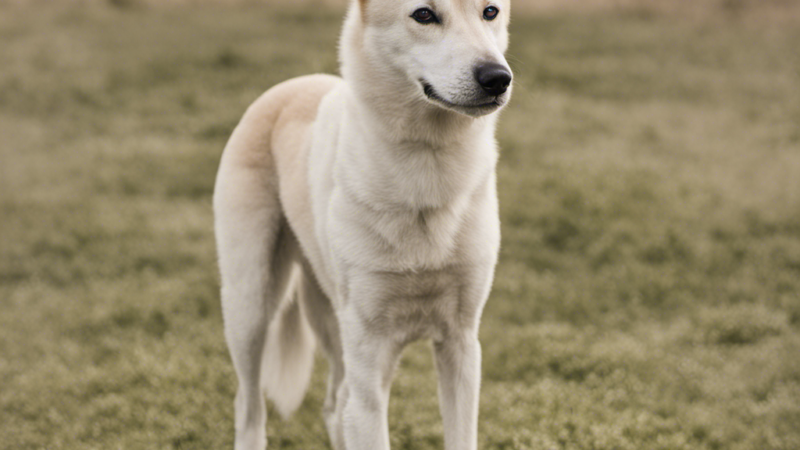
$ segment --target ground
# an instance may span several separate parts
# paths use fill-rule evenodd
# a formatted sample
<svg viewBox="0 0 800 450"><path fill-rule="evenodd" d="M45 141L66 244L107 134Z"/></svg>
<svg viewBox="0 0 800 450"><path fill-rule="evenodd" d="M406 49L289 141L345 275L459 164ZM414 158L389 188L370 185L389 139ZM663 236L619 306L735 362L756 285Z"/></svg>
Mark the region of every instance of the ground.
<svg viewBox="0 0 800 450"><path fill-rule="evenodd" d="M484 380L481 401L480 440L481 449L664 449L788 450L800 448L800 69L800 26L790 20L750 20L732 12L700 18L631 11L514 17L509 60L516 74L513 100L501 119L499 180L504 247L481 329ZM235 378L222 335L210 199L221 148L248 104L270 85L300 74L337 71L335 48L342 11L261 6L154 9L121 0L104 5L0 5L0 405L0 449L200 449L232 447ZM406 351L391 394L390 421L393 449L442 449L434 370L428 345L420 342ZM309 394L295 418L283 423L273 411L268 427L272 449L328 449L321 413L325 362L319 359Z"/></svg>

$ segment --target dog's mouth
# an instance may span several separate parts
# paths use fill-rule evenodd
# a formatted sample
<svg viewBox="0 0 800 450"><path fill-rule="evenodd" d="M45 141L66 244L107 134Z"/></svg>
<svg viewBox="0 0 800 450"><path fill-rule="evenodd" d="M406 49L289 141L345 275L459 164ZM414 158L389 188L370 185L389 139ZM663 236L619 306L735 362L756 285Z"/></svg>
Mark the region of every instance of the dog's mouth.
<svg viewBox="0 0 800 450"><path fill-rule="evenodd" d="M423 79L420 79L419 81L427 98L447 108L456 110L460 112L481 112L488 113L485 111L495 109L503 105L504 101L499 96L495 97L489 102L477 104L460 104L451 102L441 97L429 83Z"/></svg>

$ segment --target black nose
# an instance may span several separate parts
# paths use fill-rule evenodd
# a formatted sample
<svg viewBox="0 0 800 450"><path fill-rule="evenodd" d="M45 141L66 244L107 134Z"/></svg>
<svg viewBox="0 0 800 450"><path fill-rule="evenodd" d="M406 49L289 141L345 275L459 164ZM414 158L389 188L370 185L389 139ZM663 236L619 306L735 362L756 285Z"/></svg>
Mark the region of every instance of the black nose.
<svg viewBox="0 0 800 450"><path fill-rule="evenodd" d="M475 68L475 78L480 85L487 94L493 96L498 96L505 93L512 79L512 74L505 66L497 63L489 62L479 64Z"/></svg>

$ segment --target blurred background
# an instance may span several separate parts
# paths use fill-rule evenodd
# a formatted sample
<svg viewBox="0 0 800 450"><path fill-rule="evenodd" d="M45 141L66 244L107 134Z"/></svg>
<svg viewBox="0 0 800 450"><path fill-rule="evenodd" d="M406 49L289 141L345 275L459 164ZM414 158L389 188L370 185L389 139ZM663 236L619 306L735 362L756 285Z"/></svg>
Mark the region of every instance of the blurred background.
<svg viewBox="0 0 800 450"><path fill-rule="evenodd" d="M499 186L504 242L495 284L481 327L484 354L480 433L481 449L620 449L797 450L800 443L800 0L514 0L509 59L515 73L515 93L500 122ZM0 449L191 449L232 448L235 378L222 335L210 200L217 164L227 138L247 106L265 89L290 77L315 72L337 73L336 43L343 15L343 1L130 0L44 1L0 0ZM396 378L389 412L393 449L442 449L434 368L427 343L408 348ZM321 415L325 361L319 358L309 395L294 420L282 423L274 413L268 425L272 449L329 449Z"/></svg>

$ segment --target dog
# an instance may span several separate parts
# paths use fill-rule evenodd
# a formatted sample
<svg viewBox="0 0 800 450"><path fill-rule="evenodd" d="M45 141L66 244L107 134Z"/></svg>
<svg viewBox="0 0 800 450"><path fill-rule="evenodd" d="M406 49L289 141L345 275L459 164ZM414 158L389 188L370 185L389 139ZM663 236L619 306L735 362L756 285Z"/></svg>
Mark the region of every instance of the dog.
<svg viewBox="0 0 800 450"><path fill-rule="evenodd" d="M500 242L500 232L495 170L498 153L495 135L497 113L510 99L512 74L504 56L507 47L510 0L352 0L340 40L341 76L313 75L292 79L270 89L249 107L227 143L219 167L213 199L225 336L239 382L235 402L235 450L265 449L267 442L264 391L282 416L289 416L301 403L311 374L316 343L331 362L323 415L332 445L336 450L389 450L387 407L393 373L404 345L419 338L433 341L446 450L476 450L481 358L478 332L480 317L491 288Z"/></svg>

